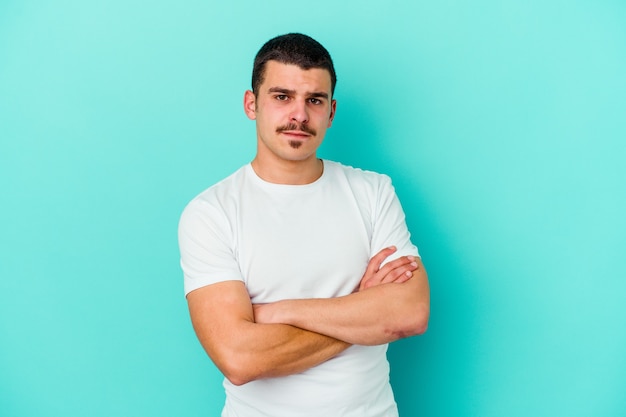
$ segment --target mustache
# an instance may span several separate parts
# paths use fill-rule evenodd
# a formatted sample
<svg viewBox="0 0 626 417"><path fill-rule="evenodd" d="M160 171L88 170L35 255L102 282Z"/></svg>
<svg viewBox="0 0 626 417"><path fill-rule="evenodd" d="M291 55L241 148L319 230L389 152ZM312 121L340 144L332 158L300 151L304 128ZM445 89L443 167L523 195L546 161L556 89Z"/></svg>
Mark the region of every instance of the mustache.
<svg viewBox="0 0 626 417"><path fill-rule="evenodd" d="M279 133L286 131L300 131L314 136L316 135L316 131L305 124L291 123L288 124L280 126L276 129L276 132Z"/></svg>

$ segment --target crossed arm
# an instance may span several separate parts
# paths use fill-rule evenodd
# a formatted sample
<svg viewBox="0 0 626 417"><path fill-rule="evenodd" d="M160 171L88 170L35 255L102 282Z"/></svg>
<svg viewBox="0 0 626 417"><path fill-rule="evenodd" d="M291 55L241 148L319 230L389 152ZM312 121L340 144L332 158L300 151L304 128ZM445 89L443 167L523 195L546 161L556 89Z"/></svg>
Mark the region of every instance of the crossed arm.
<svg viewBox="0 0 626 417"><path fill-rule="evenodd" d="M227 281L211 285L192 291L187 297L193 326L202 345L216 365L233 384L240 385L260 378L284 376L304 371L335 356L353 344L372 345L386 343L400 338L422 333L426 330L429 312L429 293L426 273L419 259L411 257L401 257L380 267L383 262L396 248L385 248L371 259L357 291L347 296L327 299L286 300L269 304L253 306L243 283L238 281Z"/></svg>

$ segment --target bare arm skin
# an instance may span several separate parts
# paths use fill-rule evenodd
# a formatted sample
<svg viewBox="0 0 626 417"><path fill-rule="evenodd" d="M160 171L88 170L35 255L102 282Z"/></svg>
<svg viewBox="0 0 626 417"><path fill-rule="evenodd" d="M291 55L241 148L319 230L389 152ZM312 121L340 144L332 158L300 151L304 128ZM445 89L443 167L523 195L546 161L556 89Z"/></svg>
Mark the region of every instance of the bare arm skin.
<svg viewBox="0 0 626 417"><path fill-rule="evenodd" d="M349 347L350 343L326 335L285 324L255 322L254 310L244 284L239 281L225 281L194 290L187 295L188 304L193 326L203 347L221 372L235 385L240 385L260 378L284 376L298 373L324 362ZM380 263L396 249L388 248L373 257L361 282L369 281L371 286L385 282L404 281L409 280L411 272L417 268L406 256L397 259L380 268Z"/></svg>
<svg viewBox="0 0 626 417"><path fill-rule="evenodd" d="M330 336L352 344L375 345L391 342L406 337L424 333L427 329L430 305L427 275L420 259L410 257L418 266L410 279L403 281L389 281L372 278L362 280L360 291L343 297L324 299L309 299L285 300L272 303L254 306L256 322L261 323L284 323Z"/></svg>
<svg viewBox="0 0 626 417"><path fill-rule="evenodd" d="M223 374L235 385L240 385L259 378L284 376L304 371L329 359L347 348L350 344L330 337L282 324L255 324L250 298L243 283L239 281L226 281L204 287L191 292L187 297L193 326L201 343L210 357Z"/></svg>

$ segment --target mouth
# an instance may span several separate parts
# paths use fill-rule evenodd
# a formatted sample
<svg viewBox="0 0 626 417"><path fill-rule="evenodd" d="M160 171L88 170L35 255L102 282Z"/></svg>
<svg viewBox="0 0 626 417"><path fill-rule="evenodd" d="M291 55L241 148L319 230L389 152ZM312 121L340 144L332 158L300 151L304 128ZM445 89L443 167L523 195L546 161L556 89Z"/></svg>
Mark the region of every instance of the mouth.
<svg viewBox="0 0 626 417"><path fill-rule="evenodd" d="M304 124L291 123L287 125L280 127L276 129L277 133L285 135L293 139L305 139L312 136L315 136L316 134L315 130Z"/></svg>
<svg viewBox="0 0 626 417"><path fill-rule="evenodd" d="M288 136L293 139L305 139L311 136L311 134L307 132L303 131L294 131L288 130L290 131L284 131L278 132L284 135Z"/></svg>

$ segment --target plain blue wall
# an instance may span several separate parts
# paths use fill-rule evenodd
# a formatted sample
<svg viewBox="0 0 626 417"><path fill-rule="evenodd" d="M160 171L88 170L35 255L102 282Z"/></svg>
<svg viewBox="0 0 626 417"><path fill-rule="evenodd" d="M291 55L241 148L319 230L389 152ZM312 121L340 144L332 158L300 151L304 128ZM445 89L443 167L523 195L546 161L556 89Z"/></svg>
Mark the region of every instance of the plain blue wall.
<svg viewBox="0 0 626 417"><path fill-rule="evenodd" d="M391 345L392 378L402 416L626 416L626 274L623 266L626 249L626 7L623 1L390 1L244 2L106 1L2 1L0 7L0 416L217 416L222 403L221 378L196 341L190 325L183 296L176 235L179 213L191 197L253 158L255 125L246 119L241 107L243 91L248 88L252 57L264 40L294 30L308 33L326 45L336 61L338 115L320 155L391 175L432 280L432 319L428 334Z"/></svg>

